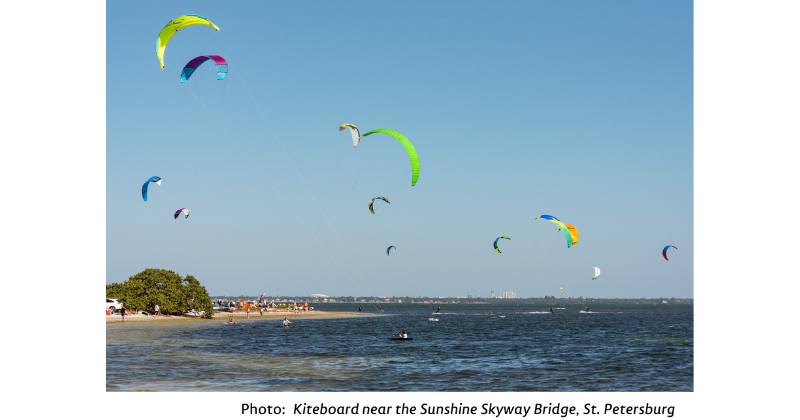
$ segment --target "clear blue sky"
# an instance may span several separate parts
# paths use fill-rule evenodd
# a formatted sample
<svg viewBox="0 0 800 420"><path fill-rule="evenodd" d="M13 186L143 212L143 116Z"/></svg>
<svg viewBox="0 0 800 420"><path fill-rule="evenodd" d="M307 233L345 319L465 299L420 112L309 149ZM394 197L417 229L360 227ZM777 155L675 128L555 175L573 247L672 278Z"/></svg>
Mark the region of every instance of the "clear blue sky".
<svg viewBox="0 0 800 420"><path fill-rule="evenodd" d="M196 276L212 294L460 296L512 291L523 297L550 295L605 297L693 297L693 18L691 1L571 2L251 2L230 4L195 2L107 3L107 282L119 282L146 268L162 268ZM400 143L385 135L372 135L353 150L349 134L337 130L342 123L354 123L363 131L389 127L409 137L420 155L421 169L417 186L410 187L410 163ZM167 46L163 71L155 55L155 37L168 21L183 14L201 14L222 30L197 25L178 32ZM217 82L212 64L205 63L185 86L179 82L180 70L192 57L209 54L223 55L232 65L226 80ZM554 224L534 218L549 213L578 228L581 241L570 250ZM140 193L142 183L154 174L164 179L144 203ZM370 198L383 195L392 202L367 211ZM190 208L191 217L174 220L172 214L180 207ZM513 240L501 240L502 255L493 251L492 241L503 234ZM667 263L660 254L664 245L676 245ZM599 280L591 281L592 265L604 270ZM389 245L398 246L388 258L384 252Z"/></svg>

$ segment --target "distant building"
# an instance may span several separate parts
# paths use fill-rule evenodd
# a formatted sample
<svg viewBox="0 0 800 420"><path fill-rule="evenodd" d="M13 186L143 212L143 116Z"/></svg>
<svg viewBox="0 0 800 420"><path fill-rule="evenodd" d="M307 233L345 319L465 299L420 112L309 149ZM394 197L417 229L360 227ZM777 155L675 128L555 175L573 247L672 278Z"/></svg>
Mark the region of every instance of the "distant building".
<svg viewBox="0 0 800 420"><path fill-rule="evenodd" d="M473 298L473 296L471 295L467 295L468 298Z"/></svg>
<svg viewBox="0 0 800 420"><path fill-rule="evenodd" d="M329 296L322 294L312 294L308 297L315 298L326 298Z"/></svg>
<svg viewBox="0 0 800 420"><path fill-rule="evenodd" d="M503 293L502 297L505 299L515 299L517 298L517 294L512 291L507 292Z"/></svg>
<svg viewBox="0 0 800 420"><path fill-rule="evenodd" d="M496 296L495 297L495 293L492 289L490 296L490 298L495 298Z"/></svg>

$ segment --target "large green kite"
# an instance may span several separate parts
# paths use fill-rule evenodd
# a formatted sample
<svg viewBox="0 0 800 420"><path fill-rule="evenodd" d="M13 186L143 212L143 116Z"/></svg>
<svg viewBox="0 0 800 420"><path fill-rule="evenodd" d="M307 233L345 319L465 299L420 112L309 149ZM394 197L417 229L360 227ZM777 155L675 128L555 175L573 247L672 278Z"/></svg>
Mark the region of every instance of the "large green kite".
<svg viewBox="0 0 800 420"><path fill-rule="evenodd" d="M412 181L411 185L414 186L418 180L420 167L418 155L412 143L403 135L393 130L387 129L377 129L364 134L361 138L365 137L375 133L382 133L387 134L395 138L403 145L409 156L412 168Z"/></svg>

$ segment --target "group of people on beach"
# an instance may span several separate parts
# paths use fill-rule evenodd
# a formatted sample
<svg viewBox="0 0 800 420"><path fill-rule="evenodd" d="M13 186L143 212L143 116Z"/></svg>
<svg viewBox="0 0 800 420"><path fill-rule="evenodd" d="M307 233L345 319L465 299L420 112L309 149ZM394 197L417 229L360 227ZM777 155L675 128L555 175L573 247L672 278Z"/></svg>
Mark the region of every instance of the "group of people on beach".
<svg viewBox="0 0 800 420"><path fill-rule="evenodd" d="M128 311L125 307L123 302L119 311L123 322L126 315L129 316L134 315ZM155 304L154 307L153 315L155 316L159 316L160 314L160 308L158 304ZM109 315L108 309L106 309L107 315Z"/></svg>

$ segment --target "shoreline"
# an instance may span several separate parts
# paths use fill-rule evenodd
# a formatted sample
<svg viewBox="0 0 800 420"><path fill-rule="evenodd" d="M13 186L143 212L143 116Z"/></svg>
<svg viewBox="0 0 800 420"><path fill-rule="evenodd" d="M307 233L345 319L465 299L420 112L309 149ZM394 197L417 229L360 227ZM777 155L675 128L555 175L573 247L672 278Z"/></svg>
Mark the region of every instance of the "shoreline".
<svg viewBox="0 0 800 420"><path fill-rule="evenodd" d="M221 319L226 320L232 315L235 319L239 320L243 319L248 320L246 312L237 311L232 313L224 312L215 312L211 318L206 318L189 316L167 315L161 315L157 316L151 315L144 316L134 315L125 316L125 322L154 322L177 321L212 321ZM275 319L279 318L300 319L320 319L343 318L374 317L379 317L384 315L368 313L340 312L327 312L323 311L303 312L296 314L292 312L276 312L273 311L264 313L263 319ZM110 323L123 322L122 315L106 315L106 323ZM257 310L255 313L251 312L249 320L259 320L262 318Z"/></svg>

